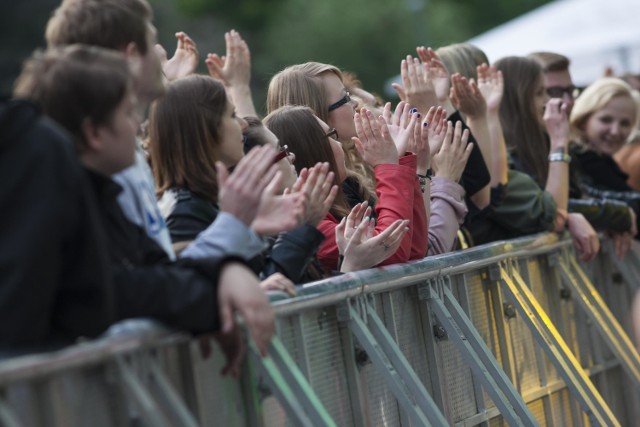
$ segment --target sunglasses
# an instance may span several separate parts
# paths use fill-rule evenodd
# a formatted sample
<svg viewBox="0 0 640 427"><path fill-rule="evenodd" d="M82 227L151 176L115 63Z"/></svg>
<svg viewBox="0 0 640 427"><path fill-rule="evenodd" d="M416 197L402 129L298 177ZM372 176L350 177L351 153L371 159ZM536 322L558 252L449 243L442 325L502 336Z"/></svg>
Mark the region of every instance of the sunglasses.
<svg viewBox="0 0 640 427"><path fill-rule="evenodd" d="M325 137L330 138L330 137L336 139L336 140L339 139L338 133L336 129L337 128L331 128L325 135Z"/></svg>
<svg viewBox="0 0 640 427"><path fill-rule="evenodd" d="M349 93L350 92L346 92L345 96L336 102L332 104L328 107L328 111L330 112L334 110L339 108L344 105L351 102L352 100Z"/></svg>
<svg viewBox="0 0 640 427"><path fill-rule="evenodd" d="M559 86L555 86L553 87L548 87L546 90L547 94L552 98L562 98L565 93L569 95L570 97L575 98L579 93L578 89L574 86L561 87Z"/></svg>
<svg viewBox="0 0 640 427"><path fill-rule="evenodd" d="M278 152L274 158L273 160L273 164L277 163L281 160L289 156L290 154L289 150L288 152L288 147L289 146L285 145L281 147L280 147Z"/></svg>

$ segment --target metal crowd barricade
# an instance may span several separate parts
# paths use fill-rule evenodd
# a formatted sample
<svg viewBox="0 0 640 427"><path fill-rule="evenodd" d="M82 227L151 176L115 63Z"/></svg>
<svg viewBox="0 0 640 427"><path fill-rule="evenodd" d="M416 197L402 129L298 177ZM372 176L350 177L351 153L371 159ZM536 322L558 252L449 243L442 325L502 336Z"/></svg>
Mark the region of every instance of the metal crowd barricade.
<svg viewBox="0 0 640 427"><path fill-rule="evenodd" d="M418 262L352 273L303 286L296 298L276 300L277 334L270 348L270 356L262 360L252 346L240 381L218 376L223 362L220 350L205 360L196 340L152 326L141 333L115 335L49 355L27 356L0 362L0 426L142 425L155 426L291 426L554 425L630 425L640 418L640 358L629 338L630 331L629 308L632 295L640 284L640 247L623 260L616 260L607 244L597 260L583 267L576 261L570 242L551 235L538 235L429 258Z"/></svg>

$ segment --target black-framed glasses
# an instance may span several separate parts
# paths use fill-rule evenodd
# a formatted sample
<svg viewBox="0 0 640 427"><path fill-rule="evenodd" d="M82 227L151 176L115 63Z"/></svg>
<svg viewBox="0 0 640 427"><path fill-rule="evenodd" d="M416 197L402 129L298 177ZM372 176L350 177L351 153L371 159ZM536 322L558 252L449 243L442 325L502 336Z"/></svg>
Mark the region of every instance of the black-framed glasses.
<svg viewBox="0 0 640 427"><path fill-rule="evenodd" d="M278 152L274 158L273 160L273 164L275 164L284 158L288 157L290 154L289 150L288 152L288 147L289 146L285 145L281 147L280 147Z"/></svg>
<svg viewBox="0 0 640 427"><path fill-rule="evenodd" d="M338 133L336 129L337 128L333 128L329 130L330 131L326 133L325 136L329 138L330 137L336 139L336 140L339 139Z"/></svg>
<svg viewBox="0 0 640 427"><path fill-rule="evenodd" d="M351 102L352 100L349 93L350 92L346 92L345 96L336 102L332 104L328 107L328 111L330 112L334 110L339 108L344 105Z"/></svg>
<svg viewBox="0 0 640 427"><path fill-rule="evenodd" d="M550 98L562 98L566 92L571 98L576 98L578 94L578 89L574 85L570 86L565 87L559 86L547 87L546 91Z"/></svg>

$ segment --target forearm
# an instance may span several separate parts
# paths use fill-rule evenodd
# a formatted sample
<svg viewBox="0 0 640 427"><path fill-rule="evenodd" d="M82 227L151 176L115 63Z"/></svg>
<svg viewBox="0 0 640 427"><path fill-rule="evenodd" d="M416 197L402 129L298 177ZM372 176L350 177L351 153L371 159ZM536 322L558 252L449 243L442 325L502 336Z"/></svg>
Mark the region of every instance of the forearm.
<svg viewBox="0 0 640 427"><path fill-rule="evenodd" d="M496 183L498 177L494 176L493 163L493 158L494 152L493 150L491 136L488 124L488 116L484 114L475 117L467 115L466 120L467 125L473 135L475 140L479 147L485 162L489 169L491 177L490 185L493 186L495 181Z"/></svg>
<svg viewBox="0 0 640 427"><path fill-rule="evenodd" d="M464 189L458 184L446 179L435 177L432 186L432 207L428 230L429 242L428 255L437 255L451 250L455 241L459 227L462 223L468 211L464 201Z"/></svg>
<svg viewBox="0 0 640 427"><path fill-rule="evenodd" d="M491 187L495 187L499 184L505 185L508 180L508 170L506 145L503 131L499 117L498 112L489 111L487 115L487 123L490 140L490 150L492 154L492 159L490 164L491 182Z"/></svg>
<svg viewBox="0 0 640 427"><path fill-rule="evenodd" d="M232 215L226 212L220 212L213 223L202 232L197 237L185 250L180 253L180 258L190 258L195 259L208 258L213 256L232 255L242 256L245 259L250 259L260 253L264 248L265 244L257 234Z"/></svg>
<svg viewBox="0 0 640 427"><path fill-rule="evenodd" d="M237 115L241 117L258 117L258 115L253 102L250 86L248 85L232 85L227 88L227 92L234 103Z"/></svg>
<svg viewBox="0 0 640 427"><path fill-rule="evenodd" d="M556 203L558 209L567 210L568 208L568 192L569 170L568 163L563 161L555 161L549 163L549 171L545 190L552 195Z"/></svg>

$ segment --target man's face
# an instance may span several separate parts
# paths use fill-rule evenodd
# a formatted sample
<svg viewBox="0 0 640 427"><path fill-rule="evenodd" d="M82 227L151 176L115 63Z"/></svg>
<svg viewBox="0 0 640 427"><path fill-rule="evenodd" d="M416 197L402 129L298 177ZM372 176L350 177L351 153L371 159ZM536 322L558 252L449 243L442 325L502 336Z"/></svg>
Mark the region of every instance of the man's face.
<svg viewBox="0 0 640 427"><path fill-rule="evenodd" d="M152 23L148 23L147 36L147 52L143 55L137 55L130 58L132 66L132 71L134 75L135 89L139 102L143 105L149 103L164 94L165 90L165 83L160 58L157 51L154 47L156 43L156 30Z"/></svg>
<svg viewBox="0 0 640 427"><path fill-rule="evenodd" d="M552 98L561 98L567 106L567 112L569 115L574 104L574 100L573 93L575 89L568 69L563 71L550 71L545 73L545 85L548 95Z"/></svg>

